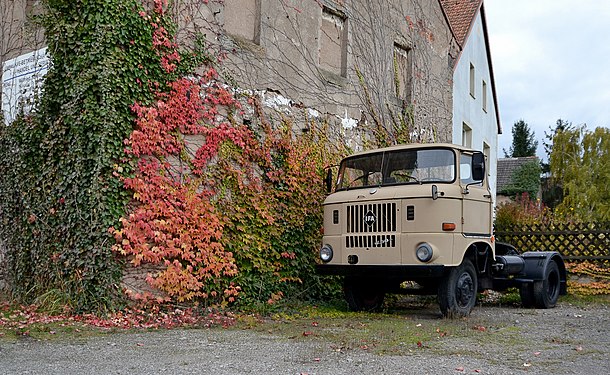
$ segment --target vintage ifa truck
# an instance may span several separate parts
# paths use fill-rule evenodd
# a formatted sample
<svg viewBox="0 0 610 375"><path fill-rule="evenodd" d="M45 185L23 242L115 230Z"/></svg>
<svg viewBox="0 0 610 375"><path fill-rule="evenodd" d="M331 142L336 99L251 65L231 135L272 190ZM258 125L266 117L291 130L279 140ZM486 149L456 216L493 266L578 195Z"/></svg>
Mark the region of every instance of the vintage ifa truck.
<svg viewBox="0 0 610 375"><path fill-rule="evenodd" d="M559 296L567 292L565 265L560 253L545 251L518 252L513 246L495 241L493 233L492 196L488 185L484 153L452 144L414 144L396 146L357 153L342 160L335 185L331 172L325 180L330 193L324 203L324 233L317 269L320 274L344 276L344 294L350 310L373 310L380 307L386 293L436 294L442 314L446 316L466 316L471 312L479 292L487 289L502 290L512 287L519 288L522 304L527 307L554 308Z"/></svg>

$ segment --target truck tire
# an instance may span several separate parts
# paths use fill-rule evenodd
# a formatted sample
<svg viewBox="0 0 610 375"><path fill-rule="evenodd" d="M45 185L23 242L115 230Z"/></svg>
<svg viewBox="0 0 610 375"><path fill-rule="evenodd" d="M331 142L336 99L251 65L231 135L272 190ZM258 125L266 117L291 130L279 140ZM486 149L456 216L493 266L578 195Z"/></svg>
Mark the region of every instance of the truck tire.
<svg viewBox="0 0 610 375"><path fill-rule="evenodd" d="M359 282L349 279L345 279L344 288L345 299L348 305L349 311L377 311L382 307L385 295L385 292L375 283Z"/></svg>
<svg viewBox="0 0 610 375"><path fill-rule="evenodd" d="M522 283L519 288L521 301L522 302L522 306L526 308L530 308L535 306L535 301L533 285L532 283Z"/></svg>
<svg viewBox="0 0 610 375"><path fill-rule="evenodd" d="M474 266L470 260L465 258L459 266L452 268L448 275L441 281L438 291L438 301L441 312L446 317L463 317L469 315L476 302L478 280L477 279L477 273Z"/></svg>
<svg viewBox="0 0 610 375"><path fill-rule="evenodd" d="M535 281L533 285L533 295L536 308L546 309L555 307L560 293L560 278L559 267L555 261L550 261L545 271L543 281Z"/></svg>

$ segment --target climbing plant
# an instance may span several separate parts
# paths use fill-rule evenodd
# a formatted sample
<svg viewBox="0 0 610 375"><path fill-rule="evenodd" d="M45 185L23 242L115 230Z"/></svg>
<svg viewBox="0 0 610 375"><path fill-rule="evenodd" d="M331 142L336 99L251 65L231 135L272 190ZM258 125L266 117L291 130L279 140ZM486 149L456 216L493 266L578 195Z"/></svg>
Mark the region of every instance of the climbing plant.
<svg viewBox="0 0 610 375"><path fill-rule="evenodd" d="M134 193L135 207L121 222L121 227L110 229L117 241L115 250L128 257L135 267L145 264L157 265L157 272L149 275L148 282L176 301L201 300L207 303L234 303L239 295L244 303L273 303L288 293L317 283L314 267L316 250L320 239L323 165L326 158L324 131L316 128L305 135L294 137L290 121L286 120L274 126L268 121L255 96L239 101L229 89L221 84L214 66L209 66L199 78L184 78L173 82L169 94L159 93L157 102L151 106L134 105L137 127L129 138L127 152L139 159L134 176L125 178L125 186ZM254 120L243 121L244 112L255 113Z"/></svg>
<svg viewBox="0 0 610 375"><path fill-rule="evenodd" d="M168 48L171 26L160 13L162 2L155 2L155 8L147 12L137 0L107 0L101 1L46 0L44 13L38 21L44 26L51 64L36 112L29 116L21 118L2 130L2 145L0 158L2 178L0 206L1 234L7 243L13 293L16 297L29 302L50 291L63 296L76 310L95 310L113 307L119 293L120 269L111 250L113 239L107 229L116 223L130 197L118 175L130 175L131 169L123 150L123 141L132 131L134 117L129 106L135 102L149 103L154 97L153 92L163 90L166 82L183 74L177 55L165 54L163 48Z"/></svg>

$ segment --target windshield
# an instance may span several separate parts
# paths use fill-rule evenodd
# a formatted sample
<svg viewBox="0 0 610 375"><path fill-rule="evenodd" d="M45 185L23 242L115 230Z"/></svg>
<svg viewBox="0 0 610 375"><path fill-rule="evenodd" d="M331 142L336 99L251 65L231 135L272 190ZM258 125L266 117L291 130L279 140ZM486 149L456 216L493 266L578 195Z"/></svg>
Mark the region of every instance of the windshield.
<svg viewBox="0 0 610 375"><path fill-rule="evenodd" d="M337 184L337 190L412 183L453 182L455 178L455 155L450 149L425 149L423 150L404 150L362 155L345 159L341 164Z"/></svg>

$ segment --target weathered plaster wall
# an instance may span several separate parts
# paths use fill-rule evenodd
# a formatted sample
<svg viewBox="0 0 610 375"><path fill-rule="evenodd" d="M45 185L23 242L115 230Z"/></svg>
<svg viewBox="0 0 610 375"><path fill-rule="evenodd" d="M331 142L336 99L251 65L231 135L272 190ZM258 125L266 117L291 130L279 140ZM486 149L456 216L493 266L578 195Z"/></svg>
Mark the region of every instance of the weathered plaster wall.
<svg viewBox="0 0 610 375"><path fill-rule="evenodd" d="M195 33L204 34L207 40L226 54L225 68L239 88L272 91L292 101L294 106L312 108L320 113L333 115L365 130L378 124L391 129L405 104L412 112L415 126L412 130L412 141L451 141L452 95L452 72L449 55L452 50L452 37L438 1L363 1L259 0L227 1L221 4L212 1L207 5L192 1L183 1L174 9L180 26L180 38L187 41L194 40ZM395 55L397 50L409 54L409 66L397 73ZM396 92L397 79L402 87Z"/></svg>
<svg viewBox="0 0 610 375"><path fill-rule="evenodd" d="M40 1L26 0L1 0L0 5L0 67L4 61L17 57L22 54L30 52L44 47L44 35L43 30L28 20L28 15L37 14L42 10Z"/></svg>

